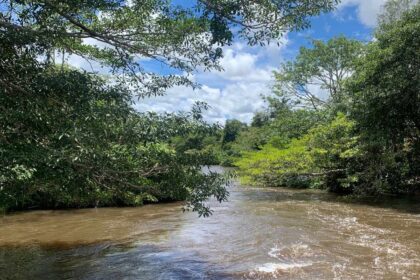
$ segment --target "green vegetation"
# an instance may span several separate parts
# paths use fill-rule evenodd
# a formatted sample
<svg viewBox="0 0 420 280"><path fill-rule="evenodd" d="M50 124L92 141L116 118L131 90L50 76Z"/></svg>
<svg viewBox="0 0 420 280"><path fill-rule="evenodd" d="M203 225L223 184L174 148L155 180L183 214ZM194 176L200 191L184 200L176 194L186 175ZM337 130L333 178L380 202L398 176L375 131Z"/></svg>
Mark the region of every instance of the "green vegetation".
<svg viewBox="0 0 420 280"><path fill-rule="evenodd" d="M213 129L194 114L174 115L138 114L129 106L130 94L120 87L108 85L100 78L73 70L44 69L28 65L25 69L25 76L30 79L25 86L25 92L18 95L6 94L1 96L1 103L5 107L0 118L3 125L3 140L0 147L2 162L2 188L0 203L9 209L82 207L113 205L139 205L146 201L179 200L187 198L191 201L194 210L204 211L199 203L203 197L215 195L220 200L225 199L226 193L217 174L202 174L200 166L205 159L205 155L186 153L176 150L170 143L172 138L189 133L203 134ZM33 99L16 100L26 94L37 97Z"/></svg>
<svg viewBox="0 0 420 280"><path fill-rule="evenodd" d="M217 162L214 156L220 148L217 144L212 147L221 132L216 126L206 124L201 117L201 111L206 105L199 104L189 113L159 115L135 112L131 106L134 94L138 97L161 95L173 85L197 86L188 75L197 69L220 69L219 60L223 56L222 47L231 44L236 37L251 45L262 44L280 38L287 30L299 30L308 27L308 17L332 10L336 0L298 1L261 1L257 4L239 1L199 0L192 6L177 6L168 0L140 0L124 1L116 0L68 1L48 0L30 1L0 0L0 7L0 209L12 210L46 208L86 207L116 205L140 205L145 202L186 200L186 207L207 216L212 211L203 203L211 196L220 201L225 200L228 194L224 186L227 178L213 172L202 172L202 165ZM93 65L101 65L106 75L73 69L65 62L69 55L77 55L88 60ZM165 68L166 75L152 71L144 65L149 60ZM223 145L233 140L225 134Z"/></svg>
<svg viewBox="0 0 420 280"><path fill-rule="evenodd" d="M275 77L277 82L274 89L276 95L292 102L294 106L299 106L305 108L311 108L315 110L324 109L333 105L338 106L345 101L343 88L345 79L354 71L355 65L355 57L362 55L363 46L361 42L343 37L338 37L332 39L325 43L316 39L312 42L313 48L301 48L295 60L282 65L281 71L275 73ZM318 87L324 91L324 96L317 96L313 91L313 87Z"/></svg>
<svg viewBox="0 0 420 280"><path fill-rule="evenodd" d="M420 183L420 61L419 56L420 6L412 1L391 1L386 4L373 41L367 44L341 36L326 42L314 40L310 48L302 47L295 60L283 64L275 75L276 81L272 95L265 97L269 108L256 113L250 126L237 120L228 120L223 128L208 124L202 119L202 111L207 109L206 104L199 103L189 112L171 114L139 113L132 108L133 98L160 95L174 85L197 86L189 75L197 69L220 70L219 60L223 55L222 48L238 38L250 45L263 44L281 38L284 32L308 28L308 17L332 10L337 0L301 1L261 1L257 4L245 1L198 0L191 6L177 6L168 0L20 1L0 0L0 189L0 209L8 211L20 209L139 205L148 202L186 200L186 207L206 216L212 212L204 203L211 196L222 202L228 195L225 185L228 179L220 174L202 171L202 166L211 164L236 165L243 180L249 183L271 186L318 187L345 194L407 193L418 190ZM76 55L103 67L103 74L75 69L65 62L69 55ZM149 60L165 69L164 74L150 70L146 65Z"/></svg>
<svg viewBox="0 0 420 280"><path fill-rule="evenodd" d="M359 42L341 37L326 42L314 41L312 48L301 48L296 59L283 65L280 72L275 73L276 81L272 96L267 98L269 106L267 110L256 114L251 127L241 132L236 144L253 143L242 149L241 156L236 158L235 163L244 182L268 186L317 187L340 193L370 195L389 193L408 193L420 191L420 41L420 6L403 2L399 8L392 0L381 17L381 23L375 34L376 40L365 45ZM313 90L315 84L322 91L322 97Z"/></svg>

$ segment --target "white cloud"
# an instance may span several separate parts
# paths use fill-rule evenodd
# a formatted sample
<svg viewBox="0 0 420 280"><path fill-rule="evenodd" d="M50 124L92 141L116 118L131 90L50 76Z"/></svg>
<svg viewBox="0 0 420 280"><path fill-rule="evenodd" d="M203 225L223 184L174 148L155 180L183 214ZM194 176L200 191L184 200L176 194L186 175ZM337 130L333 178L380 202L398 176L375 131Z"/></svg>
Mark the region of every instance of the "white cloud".
<svg viewBox="0 0 420 280"><path fill-rule="evenodd" d="M226 78L230 80L241 80L246 79L248 75L254 71L256 67L257 56L246 52L235 51L234 49L228 49L224 52L224 56L221 61L221 65L224 70L223 72L217 72L218 75L222 76L222 78Z"/></svg>
<svg viewBox="0 0 420 280"><path fill-rule="evenodd" d="M110 68L102 65L97 61L80 56L80 55L65 53L64 58L65 62L73 67L82 69L89 72L94 72L102 74L106 74L109 73ZM83 38L83 44L89 46L94 46L100 49L113 48L112 46L106 43L93 38ZM56 52L55 57L56 63L61 63L63 59L63 54L60 52Z"/></svg>
<svg viewBox="0 0 420 280"><path fill-rule="evenodd" d="M154 97L141 99L136 103L135 108L140 111L172 112L181 111L189 111L196 101L204 101L210 105L210 109L204 113L205 119L210 122L217 122L224 123L226 119L230 119L234 118L246 122L250 122L254 112L265 106L260 94L268 94L270 90L266 82L241 82L230 83L225 86L220 88L212 87L205 85L196 90L186 87L176 87L169 89L165 96Z"/></svg>
<svg viewBox="0 0 420 280"><path fill-rule="evenodd" d="M266 95L270 93L270 81L272 81L272 72L279 67L280 63L283 59L283 53L288 41L286 36L280 40L269 45L251 47L238 41L231 46L224 48L224 57L219 61L224 71L214 71L206 72L200 70L190 77L202 85L200 89L195 90L187 87L179 86L168 89L166 96L152 97L138 100L133 106L139 111L173 112L190 110L196 101L205 101L211 108L203 115L208 122L217 122L224 123L226 119L238 119L245 122L250 122L254 113L264 107L264 102L260 95ZM109 72L109 67L103 67L97 62L88 60L73 54L66 56L66 62L75 67L90 71L95 71L104 74ZM83 44L96 46L100 48L106 48L111 46L94 39L86 39Z"/></svg>
<svg viewBox="0 0 420 280"><path fill-rule="evenodd" d="M224 69L224 71L199 72L195 74L195 80L203 86L200 89L194 90L184 87L175 87L168 90L165 96L140 99L135 106L136 110L143 111L172 112L183 110L184 111L190 110L195 101L204 101L210 105L210 109L203 115L207 121L224 123L226 119L231 119L235 118L244 122L250 122L254 113L264 107L264 102L260 95L266 95L270 93L271 82L273 77L272 71L278 68L281 61L283 60L282 53L287 43L287 39L282 39L280 47L275 44L259 47L250 47L241 43L236 43L231 46L224 49L224 56L221 60L221 65Z"/></svg>
<svg viewBox="0 0 420 280"><path fill-rule="evenodd" d="M342 0L338 7L338 9L341 13L344 8L353 6L357 6L357 12L359 20L364 24L370 27L374 27L377 23L377 17L380 12L383 5L387 0Z"/></svg>
<svg viewBox="0 0 420 280"><path fill-rule="evenodd" d="M104 74L108 73L108 69L106 69L103 67L96 61L81 57L81 56L73 54L69 54L71 55L66 55L65 59L68 64L76 68L79 68L85 70L89 72L97 72L103 74Z"/></svg>

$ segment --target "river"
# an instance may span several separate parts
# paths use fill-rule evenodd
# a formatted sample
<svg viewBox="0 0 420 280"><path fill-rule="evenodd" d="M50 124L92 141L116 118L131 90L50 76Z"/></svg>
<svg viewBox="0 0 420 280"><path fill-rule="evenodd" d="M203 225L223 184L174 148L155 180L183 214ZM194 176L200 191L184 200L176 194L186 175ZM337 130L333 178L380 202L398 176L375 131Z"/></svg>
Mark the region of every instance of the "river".
<svg viewBox="0 0 420 280"><path fill-rule="evenodd" d="M331 194L320 191L245 187L234 183L230 188L230 200L224 203L210 202L215 213L210 218L198 218L196 213L182 213L180 203L159 204L135 208L112 208L54 211L32 211L7 215L0 219L0 279L327 279L420 279L420 203L407 199L392 199L378 203L369 202L347 203Z"/></svg>

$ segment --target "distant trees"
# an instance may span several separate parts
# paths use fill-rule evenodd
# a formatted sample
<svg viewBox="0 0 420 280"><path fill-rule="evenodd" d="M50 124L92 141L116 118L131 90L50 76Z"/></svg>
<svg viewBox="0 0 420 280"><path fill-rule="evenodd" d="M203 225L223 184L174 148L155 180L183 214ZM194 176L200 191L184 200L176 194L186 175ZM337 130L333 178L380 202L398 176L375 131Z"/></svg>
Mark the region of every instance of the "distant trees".
<svg viewBox="0 0 420 280"><path fill-rule="evenodd" d="M258 150L243 152L241 157L234 163L240 168L239 172L244 180L251 183L275 186L320 187L336 192L374 195L384 193L408 193L420 190L420 40L420 5L410 5L402 8L406 12L400 14L394 11L394 1L388 5L378 28L375 33L375 40L366 45L340 37L324 43L318 43L311 49L302 49L296 59L284 66L282 72L276 74L278 84L275 89L277 96L269 98L270 106L267 113L273 117L267 123L260 127L260 131L269 131L267 143ZM322 100L308 89L314 77L320 80L320 85L328 91L328 98ZM302 103L316 106L299 108Z"/></svg>
<svg viewBox="0 0 420 280"><path fill-rule="evenodd" d="M237 120L233 119L231 120L227 120L224 127L223 132L222 141L222 145L235 141L238 136L240 132L247 125Z"/></svg>

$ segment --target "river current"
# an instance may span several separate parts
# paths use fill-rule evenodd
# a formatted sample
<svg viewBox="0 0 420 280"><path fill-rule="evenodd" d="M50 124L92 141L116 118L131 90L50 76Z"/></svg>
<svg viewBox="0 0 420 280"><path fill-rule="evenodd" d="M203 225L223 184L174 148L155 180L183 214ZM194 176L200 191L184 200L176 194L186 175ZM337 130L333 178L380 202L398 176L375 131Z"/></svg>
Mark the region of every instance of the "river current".
<svg viewBox="0 0 420 280"><path fill-rule="evenodd" d="M214 213L210 218L198 218L196 213L183 213L180 203L158 204L135 208L112 208L54 211L34 211L12 214L0 218L0 279L261 279L420 279L420 202L409 198L375 202L369 201L348 203L331 194L314 190L301 190L245 187L235 183L230 189L229 201L224 203L210 202Z"/></svg>

